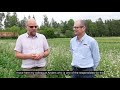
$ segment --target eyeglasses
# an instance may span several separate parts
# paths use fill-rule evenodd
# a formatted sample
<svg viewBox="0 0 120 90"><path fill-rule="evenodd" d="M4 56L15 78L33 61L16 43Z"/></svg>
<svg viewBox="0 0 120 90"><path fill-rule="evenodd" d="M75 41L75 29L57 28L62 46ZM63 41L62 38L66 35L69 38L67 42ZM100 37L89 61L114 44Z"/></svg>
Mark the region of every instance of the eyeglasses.
<svg viewBox="0 0 120 90"><path fill-rule="evenodd" d="M85 26L80 26L78 27L73 27L73 29L83 28Z"/></svg>
<svg viewBox="0 0 120 90"><path fill-rule="evenodd" d="M29 26L31 28L35 28L33 27L37 28L39 26Z"/></svg>

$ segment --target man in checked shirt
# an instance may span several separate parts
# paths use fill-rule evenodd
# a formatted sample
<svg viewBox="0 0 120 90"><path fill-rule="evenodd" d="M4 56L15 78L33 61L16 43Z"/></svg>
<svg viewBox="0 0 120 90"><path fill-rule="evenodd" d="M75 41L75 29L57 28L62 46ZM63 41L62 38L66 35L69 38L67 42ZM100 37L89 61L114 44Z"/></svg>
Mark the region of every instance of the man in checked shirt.
<svg viewBox="0 0 120 90"><path fill-rule="evenodd" d="M37 30L38 26L35 19L33 18L31 18L27 20L26 23L26 28L27 32L19 36L16 42L16 44L15 49L14 47L16 57L22 60L22 64L21 67L23 70L24 71L29 71L31 72L26 72L28 75L28 77L33 78L44 78L47 76L44 74L36 74L35 71L45 71L46 62L46 58L49 54L49 47L46 37L42 34L37 33Z"/></svg>

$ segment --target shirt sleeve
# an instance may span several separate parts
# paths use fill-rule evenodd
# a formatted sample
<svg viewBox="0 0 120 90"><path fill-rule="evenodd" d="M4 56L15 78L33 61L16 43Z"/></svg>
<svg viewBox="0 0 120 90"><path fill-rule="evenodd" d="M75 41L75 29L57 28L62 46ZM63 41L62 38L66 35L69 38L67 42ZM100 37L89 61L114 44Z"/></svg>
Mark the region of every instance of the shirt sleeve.
<svg viewBox="0 0 120 90"><path fill-rule="evenodd" d="M72 40L70 40L70 51L72 54Z"/></svg>
<svg viewBox="0 0 120 90"><path fill-rule="evenodd" d="M45 36L43 36L43 43L44 41L43 45L44 44L43 48L44 46L44 50L50 49L49 48L48 42Z"/></svg>
<svg viewBox="0 0 120 90"><path fill-rule="evenodd" d="M16 44L14 50L20 52L22 52L22 48L21 39L19 36L16 42Z"/></svg>
<svg viewBox="0 0 120 90"><path fill-rule="evenodd" d="M94 62L94 69L96 69L98 65L100 60L100 56L98 44L96 40L94 40L93 42L92 40L91 47L92 47L91 50L92 54L91 52Z"/></svg>

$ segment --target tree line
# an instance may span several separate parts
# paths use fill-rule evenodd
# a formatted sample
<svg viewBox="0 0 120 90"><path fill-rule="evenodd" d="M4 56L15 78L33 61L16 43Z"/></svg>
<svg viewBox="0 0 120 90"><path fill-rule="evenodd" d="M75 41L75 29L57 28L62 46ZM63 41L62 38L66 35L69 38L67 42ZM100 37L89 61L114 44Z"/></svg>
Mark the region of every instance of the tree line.
<svg viewBox="0 0 120 90"><path fill-rule="evenodd" d="M50 22L48 21L48 17L45 15L43 15L43 19L44 21L41 25L37 25L39 26L38 28L38 32L43 34L48 38L70 38L74 36L73 31L74 20L72 19L67 20L69 21L62 21L62 19L60 23L59 23L52 18ZM120 34L120 20L116 20L112 19L103 21L101 18L99 18L94 22L90 19L85 20L87 28L86 33L91 36L96 37L114 36L119 36ZM10 12L7 12L6 16L4 12L3 12L1 13L0 14L0 32L17 32L18 34L19 35L26 32L25 27L25 23L27 19L27 18L31 18L31 17L32 16L25 17L21 20L19 20L18 16L17 18L17 13L15 12L12 13L12 16ZM34 18L35 20L35 16L33 14L32 18Z"/></svg>

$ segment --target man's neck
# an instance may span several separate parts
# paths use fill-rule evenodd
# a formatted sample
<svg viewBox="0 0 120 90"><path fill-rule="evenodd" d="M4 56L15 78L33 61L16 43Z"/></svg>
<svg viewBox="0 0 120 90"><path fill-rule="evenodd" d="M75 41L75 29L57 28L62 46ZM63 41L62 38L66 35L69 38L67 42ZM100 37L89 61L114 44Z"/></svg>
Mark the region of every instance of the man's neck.
<svg viewBox="0 0 120 90"><path fill-rule="evenodd" d="M85 33L82 34L77 36L77 40L80 41L82 37L83 37Z"/></svg>
<svg viewBox="0 0 120 90"><path fill-rule="evenodd" d="M29 37L33 37L37 35L35 33L35 35L28 33Z"/></svg>

